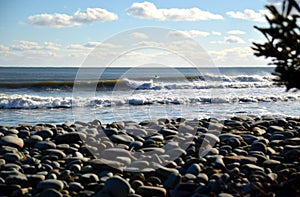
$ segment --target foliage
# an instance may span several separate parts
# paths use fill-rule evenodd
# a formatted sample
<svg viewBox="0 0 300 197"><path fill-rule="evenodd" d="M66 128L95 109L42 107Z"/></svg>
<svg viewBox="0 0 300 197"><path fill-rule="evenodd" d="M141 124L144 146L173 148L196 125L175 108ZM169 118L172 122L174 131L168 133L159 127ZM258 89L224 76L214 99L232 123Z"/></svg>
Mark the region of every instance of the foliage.
<svg viewBox="0 0 300 197"><path fill-rule="evenodd" d="M267 38L267 42L263 44L253 43L254 46L252 48L255 52L253 53L257 56L263 56L271 59L271 63L268 65L275 65L276 67L275 71L273 75L277 76L275 80L275 84L280 85L286 85L287 91L294 88L300 89L300 29L299 25L300 11L300 7L296 0L284 0L282 4L282 9L280 13L274 5L266 6L270 12L272 17L266 16L268 22L270 27L266 28L254 27L257 29Z"/></svg>

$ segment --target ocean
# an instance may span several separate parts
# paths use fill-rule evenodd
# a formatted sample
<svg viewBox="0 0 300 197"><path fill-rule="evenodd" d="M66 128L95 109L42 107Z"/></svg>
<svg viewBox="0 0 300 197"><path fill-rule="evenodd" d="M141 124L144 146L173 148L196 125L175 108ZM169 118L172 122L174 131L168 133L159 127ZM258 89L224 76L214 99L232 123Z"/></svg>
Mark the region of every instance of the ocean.
<svg viewBox="0 0 300 197"><path fill-rule="evenodd" d="M284 87L280 87L273 85L271 72L275 69L271 67L234 67L212 68L162 68L158 67L148 68L84 68L28 67L0 67L0 125L7 125L50 123L59 124L69 121L81 121L88 122L98 119L105 123L124 121L138 121L165 118L172 118L183 117L188 119L213 118L225 118L242 115L291 116L300 116L300 93L291 91L286 92Z"/></svg>

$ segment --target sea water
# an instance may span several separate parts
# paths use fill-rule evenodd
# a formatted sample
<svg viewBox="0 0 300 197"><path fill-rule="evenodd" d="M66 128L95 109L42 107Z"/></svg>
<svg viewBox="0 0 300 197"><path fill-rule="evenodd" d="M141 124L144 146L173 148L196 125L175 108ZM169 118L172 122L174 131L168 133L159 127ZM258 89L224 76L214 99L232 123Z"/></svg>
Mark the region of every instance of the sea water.
<svg viewBox="0 0 300 197"><path fill-rule="evenodd" d="M300 93L291 91L286 92L284 87L275 86L272 80L274 76L270 75L274 68L268 67L239 67L217 68L78 68L30 67L0 67L0 124L15 125L22 123L34 124L39 123L51 123L60 124L66 121L91 121L98 119L105 123L117 121L139 121L153 119L183 117L188 119L201 118L225 118L233 116L246 115L300 116ZM84 87L79 90L73 87L80 84Z"/></svg>

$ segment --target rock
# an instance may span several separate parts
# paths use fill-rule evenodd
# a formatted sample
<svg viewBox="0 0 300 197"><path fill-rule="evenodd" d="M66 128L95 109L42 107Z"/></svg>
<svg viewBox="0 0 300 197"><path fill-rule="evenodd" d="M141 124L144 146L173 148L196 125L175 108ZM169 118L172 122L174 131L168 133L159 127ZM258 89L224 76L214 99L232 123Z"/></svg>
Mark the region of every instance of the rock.
<svg viewBox="0 0 300 197"><path fill-rule="evenodd" d="M284 153L284 157L285 161L289 162L300 161L300 150L294 149L292 150L290 150Z"/></svg>
<svg viewBox="0 0 300 197"><path fill-rule="evenodd" d="M10 136L5 136L0 139L0 145L3 146L11 146L17 148L23 148L24 144L23 140L17 137L12 136L8 135Z"/></svg>
<svg viewBox="0 0 300 197"><path fill-rule="evenodd" d="M25 140L26 144L32 145L36 143L37 142L43 141L43 138L41 136L37 135L31 135L30 137Z"/></svg>
<svg viewBox="0 0 300 197"><path fill-rule="evenodd" d="M242 168L246 169L248 172L259 171L264 171L264 169L263 168L253 164L246 164L242 165Z"/></svg>
<svg viewBox="0 0 300 197"><path fill-rule="evenodd" d="M251 146L250 151L260 151L264 153L268 152L267 151L267 149L266 145L261 142L254 142Z"/></svg>
<svg viewBox="0 0 300 197"><path fill-rule="evenodd" d="M35 143L34 147L39 149L41 150L50 149L54 149L56 148L56 144L50 141L43 141Z"/></svg>
<svg viewBox="0 0 300 197"><path fill-rule="evenodd" d="M59 191L63 189L64 187L64 185L62 181L53 179L46 179L48 180L44 180L38 183L37 188L38 189L42 190L49 189L49 188L54 189Z"/></svg>
<svg viewBox="0 0 300 197"><path fill-rule="evenodd" d="M118 132L117 128L107 128L102 131L107 135L105 136L108 136L109 137L113 135L117 135L119 131Z"/></svg>
<svg viewBox="0 0 300 197"><path fill-rule="evenodd" d="M13 162L13 163L20 160L21 158L21 154L19 153L5 153L3 156L7 163L8 162Z"/></svg>
<svg viewBox="0 0 300 197"><path fill-rule="evenodd" d="M234 196L228 193L219 193L217 197L234 197Z"/></svg>
<svg viewBox="0 0 300 197"><path fill-rule="evenodd" d="M116 134L112 135L109 137L111 141L115 143L119 143L128 145L133 142L134 142L134 138L130 137L132 136L124 135L114 135Z"/></svg>
<svg viewBox="0 0 300 197"><path fill-rule="evenodd" d="M70 182L69 185L70 190L76 191L80 191L84 190L84 187L78 182Z"/></svg>
<svg viewBox="0 0 300 197"><path fill-rule="evenodd" d="M108 193L113 197L126 197L129 195L130 191L131 188L129 183L124 179L118 176L114 176L107 179L104 185L104 190Z"/></svg>
<svg viewBox="0 0 300 197"><path fill-rule="evenodd" d="M76 143L85 139L86 137L86 135L82 133L76 132L72 132L68 133L59 135L57 135L54 139L57 145L58 144L63 144L68 143L66 144Z"/></svg>
<svg viewBox="0 0 300 197"><path fill-rule="evenodd" d="M51 138L53 135L53 131L52 131L49 129L44 129L39 131L38 131L34 134L40 136L44 139L49 138Z"/></svg>
<svg viewBox="0 0 300 197"><path fill-rule="evenodd" d="M200 168L199 164L195 163L193 164L187 169L186 173L188 173L193 174L197 176L201 171L201 166Z"/></svg>
<svg viewBox="0 0 300 197"><path fill-rule="evenodd" d="M133 180L131 183L132 190L133 188L136 192L139 187L144 185L144 183L140 180Z"/></svg>
<svg viewBox="0 0 300 197"><path fill-rule="evenodd" d="M211 145L214 145L215 143L219 143L220 141L219 137L211 133L205 133L203 134L198 138L199 140L204 139L208 141Z"/></svg>
<svg viewBox="0 0 300 197"><path fill-rule="evenodd" d="M281 162L276 160L269 159L269 160L264 161L262 164L263 167L267 168L271 168L272 169L278 165L282 163Z"/></svg>
<svg viewBox="0 0 300 197"><path fill-rule="evenodd" d="M273 133L274 132L284 132L284 129L282 127L278 126L271 125L273 126L269 126L267 130L267 132Z"/></svg>
<svg viewBox="0 0 300 197"><path fill-rule="evenodd" d="M163 184L164 187L167 188L173 189L181 180L181 175L177 173L173 173L169 174L169 175Z"/></svg>
<svg viewBox="0 0 300 197"><path fill-rule="evenodd" d="M48 188L50 189L46 189L41 192L38 196L39 197L63 197L63 194L62 194L56 190L54 189Z"/></svg>
<svg viewBox="0 0 300 197"><path fill-rule="evenodd" d="M139 194L144 197L150 197L155 196L164 197L168 194L167 193L166 189L160 187L146 186L140 186L137 191L137 194Z"/></svg>
<svg viewBox="0 0 300 197"><path fill-rule="evenodd" d="M81 174L80 181L83 183L90 183L99 182L99 178L96 174L92 173L87 173L82 175Z"/></svg>
<svg viewBox="0 0 300 197"><path fill-rule="evenodd" d="M65 153L63 151L55 149L47 149L43 151L43 154L49 156L55 156L59 158L57 159L62 159L66 157Z"/></svg>
<svg viewBox="0 0 300 197"><path fill-rule="evenodd" d="M6 184L12 184L23 185L27 183L27 177L23 174L19 174L17 175L9 175L5 180Z"/></svg>
<svg viewBox="0 0 300 197"><path fill-rule="evenodd" d="M209 179L208 180L208 176L204 173L200 173L197 175L197 179L199 182L206 183L207 183Z"/></svg>
<svg viewBox="0 0 300 197"><path fill-rule="evenodd" d="M158 174L162 176L167 178L171 173L179 174L177 173L179 173L177 169L164 167L165 166L159 166L159 167L156 171Z"/></svg>

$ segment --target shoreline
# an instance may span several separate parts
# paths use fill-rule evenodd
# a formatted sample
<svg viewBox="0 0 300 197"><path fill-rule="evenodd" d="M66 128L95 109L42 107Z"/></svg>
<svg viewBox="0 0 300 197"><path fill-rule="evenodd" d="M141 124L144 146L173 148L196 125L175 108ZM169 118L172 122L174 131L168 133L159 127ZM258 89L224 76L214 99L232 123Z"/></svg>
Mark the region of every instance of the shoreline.
<svg viewBox="0 0 300 197"><path fill-rule="evenodd" d="M188 196L294 196L300 194L299 184L300 180L300 118L295 117L247 116L236 116L223 120L214 119L188 120L184 118L170 119L162 119L138 122L131 121L102 124L98 119L88 123L80 122L72 123L68 122L59 125L49 124L38 124L34 125L22 124L15 126L0 126L0 196L113 196L169 196L173 197Z"/></svg>

